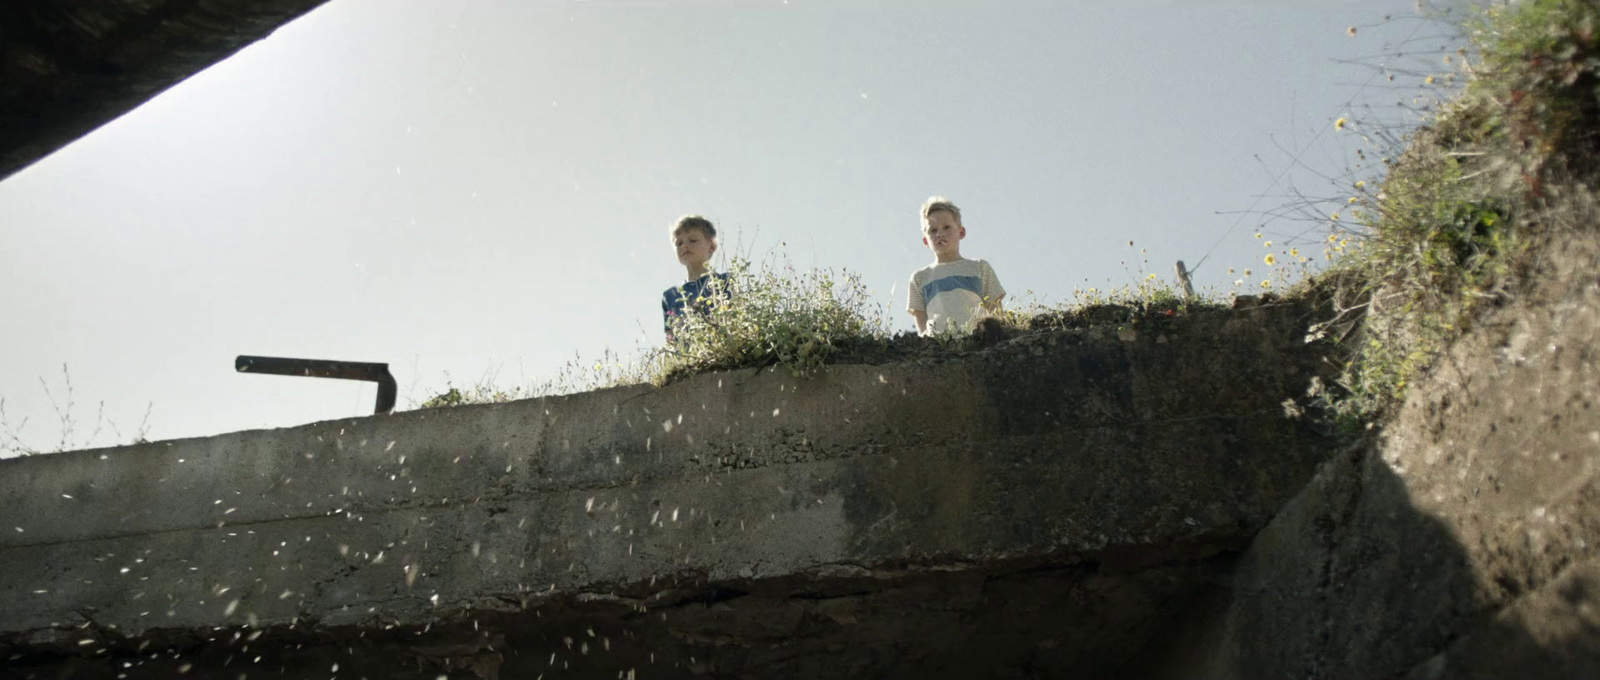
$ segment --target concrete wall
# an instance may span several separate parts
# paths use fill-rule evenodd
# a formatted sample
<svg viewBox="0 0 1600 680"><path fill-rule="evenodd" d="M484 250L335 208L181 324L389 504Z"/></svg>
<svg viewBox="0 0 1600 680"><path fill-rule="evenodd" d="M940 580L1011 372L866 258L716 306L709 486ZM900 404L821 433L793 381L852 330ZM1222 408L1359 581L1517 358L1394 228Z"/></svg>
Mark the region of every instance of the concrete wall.
<svg viewBox="0 0 1600 680"><path fill-rule="evenodd" d="M1302 394L1321 357L1302 342L1304 307L1282 305L1132 325L1029 335L981 352L886 366L838 366L810 380L756 369L700 376L662 389L641 386L502 404L423 411L0 462L0 650L16 678L60 671L167 674L186 664L219 674L257 656L251 677L311 677L341 662L346 677L522 676L547 667L597 677L649 666L652 673L795 677L818 674L910 675L962 668L973 674L1056 668L1111 674L1131 661L1174 608L1226 572L1229 560L1304 482L1327 453L1327 441L1284 414L1279 402Z"/></svg>

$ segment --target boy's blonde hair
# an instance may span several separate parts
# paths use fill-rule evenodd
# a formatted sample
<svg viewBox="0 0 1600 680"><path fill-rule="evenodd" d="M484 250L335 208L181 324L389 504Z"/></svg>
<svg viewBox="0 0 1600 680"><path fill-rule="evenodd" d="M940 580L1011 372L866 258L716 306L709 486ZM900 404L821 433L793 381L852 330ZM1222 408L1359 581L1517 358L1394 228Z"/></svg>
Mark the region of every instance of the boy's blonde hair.
<svg viewBox="0 0 1600 680"><path fill-rule="evenodd" d="M927 198L921 209L921 215L924 231L926 228L927 220L932 213L940 211L945 211L950 213L955 217L958 224L961 224L961 210L949 199L938 195Z"/></svg>
<svg viewBox="0 0 1600 680"><path fill-rule="evenodd" d="M670 235L675 238L684 232L693 229L699 229L707 238L715 240L716 236L716 229L710 220L700 215L687 215L678 219L671 230Z"/></svg>

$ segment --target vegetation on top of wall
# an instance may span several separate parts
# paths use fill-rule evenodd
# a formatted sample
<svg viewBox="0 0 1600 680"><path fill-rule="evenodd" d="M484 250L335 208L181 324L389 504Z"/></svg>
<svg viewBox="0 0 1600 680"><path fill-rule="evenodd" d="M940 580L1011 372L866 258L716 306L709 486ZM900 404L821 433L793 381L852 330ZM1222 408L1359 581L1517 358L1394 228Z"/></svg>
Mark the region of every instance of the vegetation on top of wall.
<svg viewBox="0 0 1600 680"><path fill-rule="evenodd" d="M1337 388L1322 394L1326 404L1344 423L1370 422L1392 412L1413 382L1487 309L1516 295L1533 245L1556 230L1580 227L1572 215L1572 197L1588 192L1600 155L1600 6L1581 0L1528 0L1517 5L1486 8L1468 27L1474 50L1455 63L1467 85L1415 134L1408 148L1387 163L1387 174L1377 192L1363 195L1355 214L1366 235L1341 255L1317 285L1333 291L1337 315L1313 328L1314 334L1345 339L1351 349Z"/></svg>
<svg viewBox="0 0 1600 680"><path fill-rule="evenodd" d="M504 388L487 378L466 389L452 385L418 405L422 408L505 402L518 399L643 383L663 385L709 371L769 366L799 376L812 375L838 363L887 363L977 350L1024 334L1101 326L1156 327L1201 309L1222 308L1220 303L1206 298L1185 298L1179 292L1150 278L1119 289L1078 291L1078 304L1046 305L1024 299L994 316L976 321L968 330L924 338L911 332L892 332L884 307L873 301L859 276L847 270L798 271L788 264L774 261L759 264L735 257L729 268L731 294L706 305L703 313L690 315L674 327L676 341L665 347L645 349L630 359L608 352L602 360L588 363L578 357L566 363L555 378L533 386Z"/></svg>

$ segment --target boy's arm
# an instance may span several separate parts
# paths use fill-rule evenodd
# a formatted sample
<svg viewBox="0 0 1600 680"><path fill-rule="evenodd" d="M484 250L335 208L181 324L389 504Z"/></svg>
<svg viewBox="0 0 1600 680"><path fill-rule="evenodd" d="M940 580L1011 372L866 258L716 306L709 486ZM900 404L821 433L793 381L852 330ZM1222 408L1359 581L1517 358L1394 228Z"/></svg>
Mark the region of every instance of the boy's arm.
<svg viewBox="0 0 1600 680"><path fill-rule="evenodd" d="M908 306L907 311L914 316L919 335L926 334L928 319L926 309L926 302L923 297L915 272L911 278L907 292Z"/></svg>
<svg viewBox="0 0 1600 680"><path fill-rule="evenodd" d="M662 311L663 315L663 328L668 344L675 341L674 335L672 331L672 318L674 315L674 311L669 288L669 291L663 293L661 300Z"/></svg>
<svg viewBox="0 0 1600 680"><path fill-rule="evenodd" d="M1002 304L1006 294L991 266L987 261L983 261L980 270L984 295L983 306L985 310L991 313L999 313L1003 308Z"/></svg>
<svg viewBox="0 0 1600 680"><path fill-rule="evenodd" d="M927 314L925 310L909 310L914 317L919 335L926 333L928 318Z"/></svg>

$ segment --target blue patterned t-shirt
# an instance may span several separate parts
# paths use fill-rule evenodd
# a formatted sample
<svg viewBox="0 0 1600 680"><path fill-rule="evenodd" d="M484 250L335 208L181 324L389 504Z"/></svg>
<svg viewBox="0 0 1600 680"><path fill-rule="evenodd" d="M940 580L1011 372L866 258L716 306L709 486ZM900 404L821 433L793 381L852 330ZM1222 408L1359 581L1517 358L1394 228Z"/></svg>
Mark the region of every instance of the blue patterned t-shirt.
<svg viewBox="0 0 1600 680"><path fill-rule="evenodd" d="M682 318L691 311L704 314L715 299L727 299L731 294L729 273L710 273L695 280L667 289L662 296L662 304L664 329L669 342L674 341L673 327L676 321Z"/></svg>

